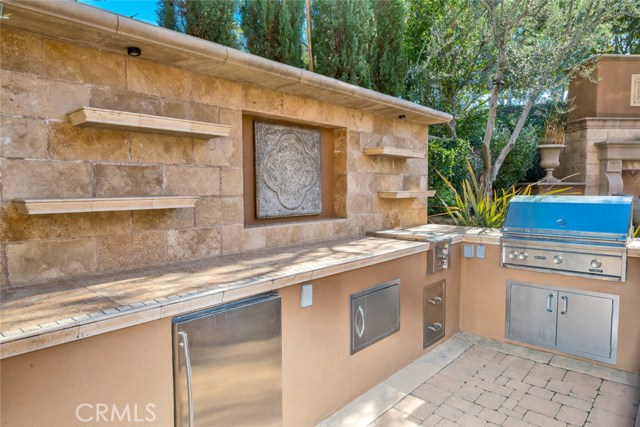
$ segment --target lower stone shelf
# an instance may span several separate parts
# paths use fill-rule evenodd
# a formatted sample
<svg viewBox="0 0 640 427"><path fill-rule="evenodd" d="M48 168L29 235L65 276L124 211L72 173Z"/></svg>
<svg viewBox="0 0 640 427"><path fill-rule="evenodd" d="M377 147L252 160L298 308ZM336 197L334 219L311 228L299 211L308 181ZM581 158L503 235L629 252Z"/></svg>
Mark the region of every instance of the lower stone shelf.
<svg viewBox="0 0 640 427"><path fill-rule="evenodd" d="M431 190L429 191L383 191L377 193L379 198L392 199L403 199L412 198L427 197L431 197L435 196L435 190Z"/></svg>
<svg viewBox="0 0 640 427"><path fill-rule="evenodd" d="M127 197L105 198L34 199L14 199L13 202L19 212L26 215L72 213L133 210L146 210L165 209L188 208L194 207L199 197L185 196L158 196L154 197Z"/></svg>

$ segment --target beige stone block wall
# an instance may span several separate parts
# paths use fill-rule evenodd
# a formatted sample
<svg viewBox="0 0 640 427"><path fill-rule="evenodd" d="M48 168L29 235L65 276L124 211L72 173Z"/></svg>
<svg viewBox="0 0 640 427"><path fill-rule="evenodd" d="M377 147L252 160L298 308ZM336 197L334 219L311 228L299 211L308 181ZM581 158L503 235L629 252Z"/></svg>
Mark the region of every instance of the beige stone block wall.
<svg viewBox="0 0 640 427"><path fill-rule="evenodd" d="M640 140L640 120L607 118L587 118L574 121L569 124L565 137L567 147L561 155L560 162L561 164L554 175L560 178L568 177L567 181L582 181L586 182L585 195L599 195L600 171L600 161L595 143L605 141L619 141Z"/></svg>
<svg viewBox="0 0 640 427"><path fill-rule="evenodd" d="M364 155L361 149L378 145L426 151L427 127L358 110L226 80L115 53L90 49L24 32L0 28L0 84L0 172L3 180L0 190L0 274L3 286L20 286L42 281L110 272L250 250L317 241L360 234L373 229L410 226L425 223L427 200L380 200L376 191L427 190L427 159L406 160ZM334 218L257 227L244 227L242 119L245 114L332 129L334 137L333 172ZM87 106L231 125L230 136L210 140L70 126L66 114ZM78 213L26 216L17 212L11 201L16 198L51 198L145 196L169 196L174 195L199 196L195 209Z"/></svg>

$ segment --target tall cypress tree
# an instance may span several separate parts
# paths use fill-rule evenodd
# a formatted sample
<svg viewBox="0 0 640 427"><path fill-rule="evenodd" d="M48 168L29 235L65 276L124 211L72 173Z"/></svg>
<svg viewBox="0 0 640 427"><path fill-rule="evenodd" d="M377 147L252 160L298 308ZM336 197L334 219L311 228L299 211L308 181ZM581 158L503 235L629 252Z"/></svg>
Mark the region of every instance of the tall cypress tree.
<svg viewBox="0 0 640 427"><path fill-rule="evenodd" d="M313 30L312 34L314 55L316 62L316 72L367 88L371 88L371 76L368 61L370 55L373 32L373 14L369 0L314 0L312 4L312 14Z"/></svg>
<svg viewBox="0 0 640 427"><path fill-rule="evenodd" d="M241 7L241 26L247 41L247 49L252 53L270 59L298 67L303 67L301 36L304 10L304 0L244 0Z"/></svg>
<svg viewBox="0 0 640 427"><path fill-rule="evenodd" d="M372 3L376 28L370 64L371 70L372 89L394 96L399 96L403 89L407 70L407 59L404 48L405 16L405 5L404 0L377 0Z"/></svg>
<svg viewBox="0 0 640 427"><path fill-rule="evenodd" d="M236 23L234 17L236 6L235 1L223 0L160 0L157 8L158 24L164 27L207 40L235 48L240 46Z"/></svg>

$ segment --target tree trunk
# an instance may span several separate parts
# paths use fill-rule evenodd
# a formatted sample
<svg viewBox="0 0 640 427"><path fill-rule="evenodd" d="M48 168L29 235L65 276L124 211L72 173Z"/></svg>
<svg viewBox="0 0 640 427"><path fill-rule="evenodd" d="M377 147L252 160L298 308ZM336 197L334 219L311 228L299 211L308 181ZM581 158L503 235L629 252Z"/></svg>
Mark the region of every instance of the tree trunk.
<svg viewBox="0 0 640 427"><path fill-rule="evenodd" d="M312 36L311 38L312 32L311 11L311 7L310 0L306 0L305 4L306 6L307 33L308 48L309 64L309 70L314 73L314 62L312 46Z"/></svg>

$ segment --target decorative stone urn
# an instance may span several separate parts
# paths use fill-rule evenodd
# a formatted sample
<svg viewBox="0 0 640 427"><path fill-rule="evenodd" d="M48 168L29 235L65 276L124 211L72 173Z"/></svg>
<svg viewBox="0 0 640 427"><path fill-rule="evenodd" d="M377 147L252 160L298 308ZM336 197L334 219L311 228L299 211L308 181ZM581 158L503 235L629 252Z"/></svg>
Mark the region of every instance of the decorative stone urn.
<svg viewBox="0 0 640 427"><path fill-rule="evenodd" d="M567 146L563 144L541 144L536 147L539 149L541 157L540 165L546 172L546 176L542 178L541 182L559 182L560 180L553 176L553 172L560 164L559 159L560 151Z"/></svg>

